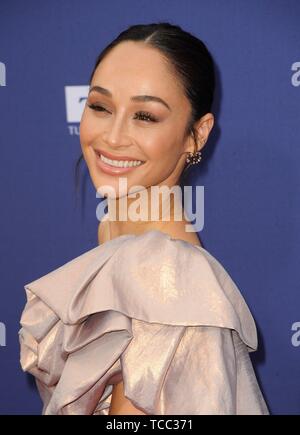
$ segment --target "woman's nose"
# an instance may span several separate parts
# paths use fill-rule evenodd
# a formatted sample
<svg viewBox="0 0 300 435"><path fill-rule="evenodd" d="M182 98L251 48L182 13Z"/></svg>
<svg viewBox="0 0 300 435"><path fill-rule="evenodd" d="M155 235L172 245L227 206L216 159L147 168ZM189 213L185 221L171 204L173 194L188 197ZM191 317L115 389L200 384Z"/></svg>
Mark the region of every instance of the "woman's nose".
<svg viewBox="0 0 300 435"><path fill-rule="evenodd" d="M111 121L107 127L106 131L103 134L103 140L110 146L125 146L130 144L131 142L129 137L127 134L127 128L125 124L125 120L115 118L115 119Z"/></svg>

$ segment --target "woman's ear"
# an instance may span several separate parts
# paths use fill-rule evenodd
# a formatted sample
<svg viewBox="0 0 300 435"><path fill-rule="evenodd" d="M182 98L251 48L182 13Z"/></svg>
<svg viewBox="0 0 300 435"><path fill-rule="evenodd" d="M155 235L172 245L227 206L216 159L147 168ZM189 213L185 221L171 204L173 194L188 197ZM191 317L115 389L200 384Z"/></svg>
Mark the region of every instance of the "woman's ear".
<svg viewBox="0 0 300 435"><path fill-rule="evenodd" d="M211 113L207 113L196 122L195 127L194 127L196 131L198 141L197 142L198 145L197 150L201 150L207 141L214 124L214 115Z"/></svg>
<svg viewBox="0 0 300 435"><path fill-rule="evenodd" d="M184 147L184 151L185 153L189 152L193 153L195 152L196 142L196 141L193 134L192 135L192 131L188 136L185 142Z"/></svg>
<svg viewBox="0 0 300 435"><path fill-rule="evenodd" d="M195 137L192 131L187 137L184 148L184 152L191 152L193 153L197 151L202 149L207 141L214 124L214 115L211 113L207 113L196 122L193 127L195 132Z"/></svg>

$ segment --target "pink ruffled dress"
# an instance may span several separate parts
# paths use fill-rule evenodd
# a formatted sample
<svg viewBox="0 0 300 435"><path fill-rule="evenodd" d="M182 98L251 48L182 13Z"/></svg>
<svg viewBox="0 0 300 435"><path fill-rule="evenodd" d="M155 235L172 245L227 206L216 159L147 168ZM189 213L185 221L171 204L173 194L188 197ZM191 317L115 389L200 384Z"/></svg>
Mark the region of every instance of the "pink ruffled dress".
<svg viewBox="0 0 300 435"><path fill-rule="evenodd" d="M151 230L139 235L123 235L110 240L90 250L25 286L27 301L20 320L20 361L22 369L34 375L43 404L42 414L47 415L108 415L113 385L123 379L125 396L138 408L151 415L238 414L270 414L256 378L248 352L257 350L257 333L254 320L245 301L237 287L221 264L206 249L175 238L158 230Z"/></svg>

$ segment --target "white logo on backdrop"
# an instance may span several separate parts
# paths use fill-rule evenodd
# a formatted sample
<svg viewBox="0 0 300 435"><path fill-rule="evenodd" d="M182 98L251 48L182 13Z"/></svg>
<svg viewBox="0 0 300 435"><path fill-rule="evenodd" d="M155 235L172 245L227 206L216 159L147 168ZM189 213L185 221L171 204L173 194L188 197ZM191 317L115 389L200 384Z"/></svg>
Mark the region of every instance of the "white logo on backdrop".
<svg viewBox="0 0 300 435"><path fill-rule="evenodd" d="M292 85L296 87L299 86L300 86L300 62L294 62L291 67L291 71L297 71L292 75L291 80Z"/></svg>
<svg viewBox="0 0 300 435"><path fill-rule="evenodd" d="M2 62L0 62L0 86L6 86L6 65Z"/></svg>
<svg viewBox="0 0 300 435"><path fill-rule="evenodd" d="M79 135L79 125L81 118L84 108L87 97L88 96L89 86L65 86L65 94L66 114L66 118L68 123L69 133L72 135Z"/></svg>
<svg viewBox="0 0 300 435"><path fill-rule="evenodd" d="M6 346L6 328L4 323L0 322L0 346Z"/></svg>
<svg viewBox="0 0 300 435"><path fill-rule="evenodd" d="M299 347L300 345L300 322L294 322L291 328L292 331L296 331L292 336L291 341L293 346L295 347Z"/></svg>

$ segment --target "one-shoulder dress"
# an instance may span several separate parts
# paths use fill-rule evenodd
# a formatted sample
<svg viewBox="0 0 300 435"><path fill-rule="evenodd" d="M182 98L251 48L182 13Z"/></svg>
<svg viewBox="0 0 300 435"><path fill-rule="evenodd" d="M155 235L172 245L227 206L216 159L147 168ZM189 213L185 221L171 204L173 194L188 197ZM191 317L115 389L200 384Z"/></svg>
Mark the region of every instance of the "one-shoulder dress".
<svg viewBox="0 0 300 435"><path fill-rule="evenodd" d="M109 415L113 384L123 381L125 396L138 408L148 415L246 414L268 415L269 411L256 377L249 354L257 349L257 332L254 319L240 291L221 263L204 248L178 239L158 230L150 230L140 235L126 234L107 241L84 253L25 286L27 301L21 316L19 335L21 368L35 377L36 384L43 403L42 415Z"/></svg>

